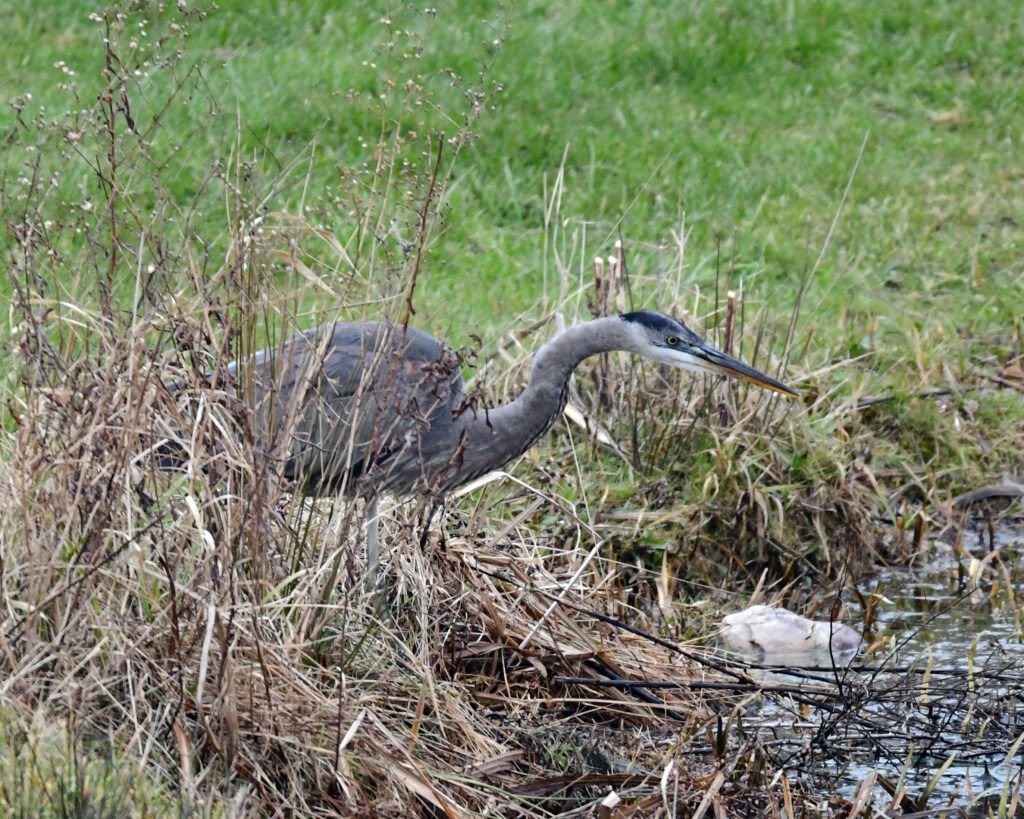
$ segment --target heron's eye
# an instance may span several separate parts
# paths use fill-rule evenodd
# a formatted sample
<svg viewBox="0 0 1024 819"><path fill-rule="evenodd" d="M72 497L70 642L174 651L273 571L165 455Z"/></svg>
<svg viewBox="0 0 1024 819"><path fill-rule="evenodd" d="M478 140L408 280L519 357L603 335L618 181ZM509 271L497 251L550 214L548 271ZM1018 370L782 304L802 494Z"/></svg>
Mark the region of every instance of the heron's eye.
<svg viewBox="0 0 1024 819"><path fill-rule="evenodd" d="M679 344L680 339L675 336L667 336L665 340L667 344L671 346L675 346Z"/></svg>

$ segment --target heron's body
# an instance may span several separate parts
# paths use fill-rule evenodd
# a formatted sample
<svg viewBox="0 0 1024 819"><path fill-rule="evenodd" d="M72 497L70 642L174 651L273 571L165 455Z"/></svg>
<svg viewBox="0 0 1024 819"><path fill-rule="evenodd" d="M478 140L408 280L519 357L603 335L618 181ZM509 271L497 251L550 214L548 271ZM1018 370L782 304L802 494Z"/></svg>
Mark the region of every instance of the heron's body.
<svg viewBox="0 0 1024 819"><path fill-rule="evenodd" d="M289 340L280 351L261 352L249 360L250 372L240 374L249 405L256 407L259 426L289 437L285 475L298 482L307 494L354 493L360 484L371 480L375 488L401 494L443 489L444 472L470 419L461 409L463 402L462 378L455 355L446 346L422 331L378 322L340 323L312 329Z"/></svg>
<svg viewBox="0 0 1024 819"><path fill-rule="evenodd" d="M255 409L260 429L271 430L286 452L285 474L299 483L307 494L356 493L363 487L398 494L443 493L499 467L524 452L548 430L565 406L569 379L576 366L587 357L610 350L625 350L688 369L718 371L750 380L769 389L792 394L783 384L709 347L681 322L663 314L647 311L593 320L570 328L545 345L536 355L527 389L511 403L491 409L477 408L466 397L456 354L428 333L407 326L378 322L342 322L308 330L270 351L263 351L230 368L240 378L249 405Z"/></svg>

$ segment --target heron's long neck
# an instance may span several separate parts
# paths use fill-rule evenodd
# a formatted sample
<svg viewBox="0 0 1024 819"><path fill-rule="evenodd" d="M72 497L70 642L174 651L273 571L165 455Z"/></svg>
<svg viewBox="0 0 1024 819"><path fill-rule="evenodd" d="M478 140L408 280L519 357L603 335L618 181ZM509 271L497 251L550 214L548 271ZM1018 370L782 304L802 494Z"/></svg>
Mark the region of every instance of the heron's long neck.
<svg viewBox="0 0 1024 819"><path fill-rule="evenodd" d="M509 404L479 412L469 428L469 439L465 448L462 474L475 477L496 468L524 452L547 431L564 408L567 400L569 379L577 365L587 357L603 352L631 348L624 321L618 317L606 317L573 326L544 345L535 357L528 385L522 394Z"/></svg>

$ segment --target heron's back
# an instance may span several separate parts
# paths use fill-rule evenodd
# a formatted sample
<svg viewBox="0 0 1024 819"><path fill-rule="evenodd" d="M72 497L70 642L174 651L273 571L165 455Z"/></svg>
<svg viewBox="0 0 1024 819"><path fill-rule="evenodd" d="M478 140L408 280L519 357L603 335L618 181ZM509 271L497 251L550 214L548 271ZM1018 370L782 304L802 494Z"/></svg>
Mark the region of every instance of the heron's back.
<svg viewBox="0 0 1024 819"><path fill-rule="evenodd" d="M364 487L404 494L443 487L445 470L453 468L464 426L462 377L454 352L429 334L410 327L373 321L327 324L295 336L280 347L255 354L236 369L260 429L269 432L271 445L287 453L285 475L299 482L308 494L353 493Z"/></svg>

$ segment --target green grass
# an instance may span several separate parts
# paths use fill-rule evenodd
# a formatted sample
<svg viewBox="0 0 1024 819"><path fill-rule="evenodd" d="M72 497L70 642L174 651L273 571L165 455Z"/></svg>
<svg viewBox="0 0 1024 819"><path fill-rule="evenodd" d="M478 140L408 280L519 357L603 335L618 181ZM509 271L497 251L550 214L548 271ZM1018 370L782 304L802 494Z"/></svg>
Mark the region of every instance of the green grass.
<svg viewBox="0 0 1024 819"><path fill-rule="evenodd" d="M5 816L26 819L30 817L112 819L120 817L165 817L194 815L180 798L173 798L142 770L116 755L108 742L98 738L84 739L66 725L54 725L44 717L34 725L0 709L0 804Z"/></svg>
<svg viewBox="0 0 1024 819"><path fill-rule="evenodd" d="M1009 25L1016 7L1008 0L991 0L965 8L959 3L907 3L887 10L865 3L656 3L559 6L527 1L502 8L439 5L436 15L365 5L251 3L244 10L220 9L189 29L187 49L205 63L205 75L222 115L209 129L203 105L174 115L168 140L183 142L177 196L186 202L212 159L223 156L235 138L236 110L243 129L243 155L258 156L268 174L317 145L308 184L297 173L273 205L293 210L304 192L310 218L344 234L348 228L340 169L371 161L382 116L373 99L393 77L384 130L457 131L468 105L461 94L475 83L483 61L494 60L482 81L490 106L473 128L477 137L456 166L445 230L433 244L419 294L431 325L464 341L462 323L493 330L535 303L542 290L544 179L550 184L569 145L562 216L594 222L588 252L605 252L620 230L629 243L660 243L686 213L694 281L707 289L715 280L720 241L726 286L741 278L780 315L792 308L802 272L815 260L866 133L868 145L825 263L810 288L808 302L844 322L842 341L866 339L883 364L900 358L910 324L929 334L940 323L949 334L973 318L976 329L1005 328L1020 290L1020 224L1024 192L1018 155L1024 117L1021 48ZM86 8L74 3L0 4L9 31L0 94L7 101L28 92L51 112L67 102L55 83L67 79L53 63L71 66L83 101L96 95L102 58ZM419 76L425 104L400 111L401 81ZM654 269L658 257L650 252L636 263ZM887 336L870 339L876 321ZM445 68L462 78L452 89ZM421 59L403 59L420 47ZM12 126L8 109L0 126Z"/></svg>

